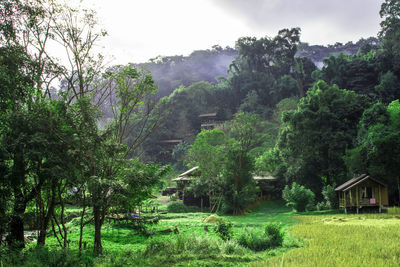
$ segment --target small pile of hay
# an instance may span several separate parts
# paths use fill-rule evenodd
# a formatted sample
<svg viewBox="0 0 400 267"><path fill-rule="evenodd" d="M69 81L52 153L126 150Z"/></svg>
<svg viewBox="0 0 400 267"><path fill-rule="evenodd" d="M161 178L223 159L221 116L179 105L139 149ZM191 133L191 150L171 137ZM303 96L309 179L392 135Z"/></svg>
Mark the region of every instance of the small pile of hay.
<svg viewBox="0 0 400 267"><path fill-rule="evenodd" d="M214 214L215 215L211 215L203 219L203 222L208 223L226 222L227 221L223 218L219 216Z"/></svg>

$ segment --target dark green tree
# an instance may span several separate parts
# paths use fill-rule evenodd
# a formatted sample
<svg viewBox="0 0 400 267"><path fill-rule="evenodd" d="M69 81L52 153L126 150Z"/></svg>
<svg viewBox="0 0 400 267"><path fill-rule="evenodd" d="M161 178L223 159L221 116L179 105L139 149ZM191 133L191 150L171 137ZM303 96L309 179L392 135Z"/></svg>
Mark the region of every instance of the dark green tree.
<svg viewBox="0 0 400 267"><path fill-rule="evenodd" d="M374 177L378 177L383 180L388 184L389 192L392 200L398 201L400 193L400 173L397 167L400 162L400 102L397 100L389 104L387 107L380 103L374 105L365 111L359 124L359 129L357 143L358 146L353 149L347 151L346 156L346 163L351 173L355 174L368 173Z"/></svg>
<svg viewBox="0 0 400 267"><path fill-rule="evenodd" d="M327 184L338 183L343 182L346 177L346 168L342 158L346 149L354 146L355 139L357 136L357 124L363 111L370 105L365 96L359 95L351 91L342 90L335 86L330 86L322 81L318 81L308 93L306 97L300 100L297 110L290 111L283 114L281 130L279 135L278 146L281 158L286 168L285 175L287 182L295 182L302 184L316 192L321 192L323 182L321 177L327 177Z"/></svg>

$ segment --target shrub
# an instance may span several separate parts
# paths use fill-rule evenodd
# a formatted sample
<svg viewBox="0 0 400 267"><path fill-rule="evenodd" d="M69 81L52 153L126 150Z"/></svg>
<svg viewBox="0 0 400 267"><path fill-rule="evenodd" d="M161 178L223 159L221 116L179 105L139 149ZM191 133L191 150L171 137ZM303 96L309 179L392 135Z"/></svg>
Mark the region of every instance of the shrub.
<svg viewBox="0 0 400 267"><path fill-rule="evenodd" d="M215 229L215 231L220 238L225 241L230 240L233 235L232 226L233 225L229 222L225 222L221 220L219 220Z"/></svg>
<svg viewBox="0 0 400 267"><path fill-rule="evenodd" d="M339 207L339 205L337 195L335 191L335 185L328 185L323 187L322 194L324 198L325 202L325 208L328 209L338 209Z"/></svg>
<svg viewBox="0 0 400 267"><path fill-rule="evenodd" d="M282 197L287 201L286 205L291 207L295 209L296 211L300 212L304 211L309 207L313 205L315 197L314 193L310 190L293 182L292 185L292 189L291 187L290 189L288 185L286 185L283 191Z"/></svg>
<svg viewBox="0 0 400 267"><path fill-rule="evenodd" d="M188 208L182 203L178 202L170 202L167 207L167 211L173 213L183 213L188 212Z"/></svg>
<svg viewBox="0 0 400 267"><path fill-rule="evenodd" d="M326 204L325 202L318 202L316 206L316 209L319 211L327 209Z"/></svg>
<svg viewBox="0 0 400 267"><path fill-rule="evenodd" d="M256 231L252 230L253 231L246 231L241 233L238 238L237 241L241 246L248 248L254 251L262 251L267 249L271 247L270 240L266 234L260 231Z"/></svg>
<svg viewBox="0 0 400 267"><path fill-rule="evenodd" d="M233 240L222 241L218 239L211 238L208 236L196 236L193 234L182 234L168 240L151 240L142 254L146 256L165 255L169 256L174 255L188 254L207 255L220 254L221 252L227 254L234 254L241 255L245 254L246 250L236 242Z"/></svg>
<svg viewBox="0 0 400 267"><path fill-rule="evenodd" d="M242 255L246 254L246 249L242 246L238 244L235 240L226 240L228 241L224 242L223 241L222 248L223 253L230 255L234 254L237 255Z"/></svg>
<svg viewBox="0 0 400 267"><path fill-rule="evenodd" d="M274 223L270 223L266 225L265 229L265 233L268 237L270 241L270 245L273 247L281 246L283 241L283 233L281 227L281 225Z"/></svg>
<svg viewBox="0 0 400 267"><path fill-rule="evenodd" d="M208 223L226 222L226 220L222 217L219 216L215 214L211 215L203 219L203 222Z"/></svg>

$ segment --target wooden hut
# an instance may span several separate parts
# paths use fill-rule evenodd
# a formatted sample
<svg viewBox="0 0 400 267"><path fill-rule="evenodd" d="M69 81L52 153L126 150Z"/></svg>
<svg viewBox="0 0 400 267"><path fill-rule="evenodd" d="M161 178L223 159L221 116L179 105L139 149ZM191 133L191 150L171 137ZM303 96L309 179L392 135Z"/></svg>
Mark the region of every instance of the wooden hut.
<svg viewBox="0 0 400 267"><path fill-rule="evenodd" d="M190 206L207 207L209 206L209 201L208 196L196 197L195 197L191 194L185 193L185 187L189 186L192 180L201 175L201 173L199 167L200 166L196 166L185 172L181 174L176 178L172 179L173 182L174 180L177 184L177 190L179 198L180 198L185 205Z"/></svg>
<svg viewBox="0 0 400 267"><path fill-rule="evenodd" d="M375 207L379 209L379 212L381 212L382 207L388 205L388 194L387 185L376 179L366 174L362 175L354 178L337 187L335 190L338 194L339 198L339 207L344 208L346 213L348 209L356 209L358 214L360 208L367 207Z"/></svg>
<svg viewBox="0 0 400 267"><path fill-rule="evenodd" d="M273 199L275 197L276 189L277 178L270 176L253 176L253 178L256 182L256 183L260 190L259 195L260 199L269 200Z"/></svg>
<svg viewBox="0 0 400 267"><path fill-rule="evenodd" d="M203 129L210 130L215 128L215 127L218 123L217 117L217 113L208 113L204 114L200 114L199 117L201 124L201 129Z"/></svg>

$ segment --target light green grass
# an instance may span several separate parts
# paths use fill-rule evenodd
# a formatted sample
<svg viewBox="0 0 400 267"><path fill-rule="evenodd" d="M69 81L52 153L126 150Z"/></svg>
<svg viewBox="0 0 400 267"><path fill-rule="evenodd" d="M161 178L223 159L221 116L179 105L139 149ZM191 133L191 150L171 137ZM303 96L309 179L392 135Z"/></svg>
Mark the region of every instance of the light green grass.
<svg viewBox="0 0 400 267"><path fill-rule="evenodd" d="M170 213L160 215L160 220L157 225L149 226L147 231L156 233L148 237L139 234L131 228L130 224L125 222L104 224L102 234L102 242L105 256L95 259L95 265L104 266L112 266L114 262L119 262L119 265L129 265L128 258L143 265L196 266L235 266L265 259L289 249L288 247L299 245L288 233L285 248L256 253L241 247L234 242L226 244L213 232L215 223L204 223L203 219L211 214L198 212L196 213ZM282 223L287 233L288 227L295 224L296 220L291 217L293 213L280 202L271 201L262 204L252 212L241 216L221 216L233 224L234 238L244 231L255 230L263 231L266 224L270 222ZM138 254L142 253L153 242L160 242L175 243L181 237L188 240L188 243L195 243L198 238L212 243L218 249L197 253L197 248L188 248L180 253L179 251L171 252L167 255L160 254L139 258ZM92 251L94 231L92 224L85 227L84 239L88 244L87 251ZM79 238L78 227L72 227L73 231L69 235L71 250L77 250ZM179 235L158 233L159 230L178 227ZM58 245L55 238L51 237L47 239L47 246L56 249ZM227 253L233 249L235 254ZM208 232L205 231L204 227L208 226Z"/></svg>
<svg viewBox="0 0 400 267"><path fill-rule="evenodd" d="M279 256L263 262L253 264L252 266L400 266L400 248L399 244L400 236L400 219L387 214L363 214L361 215L339 215L311 216L295 216L300 222L291 229L291 234L297 237L304 243L304 247L292 250Z"/></svg>

